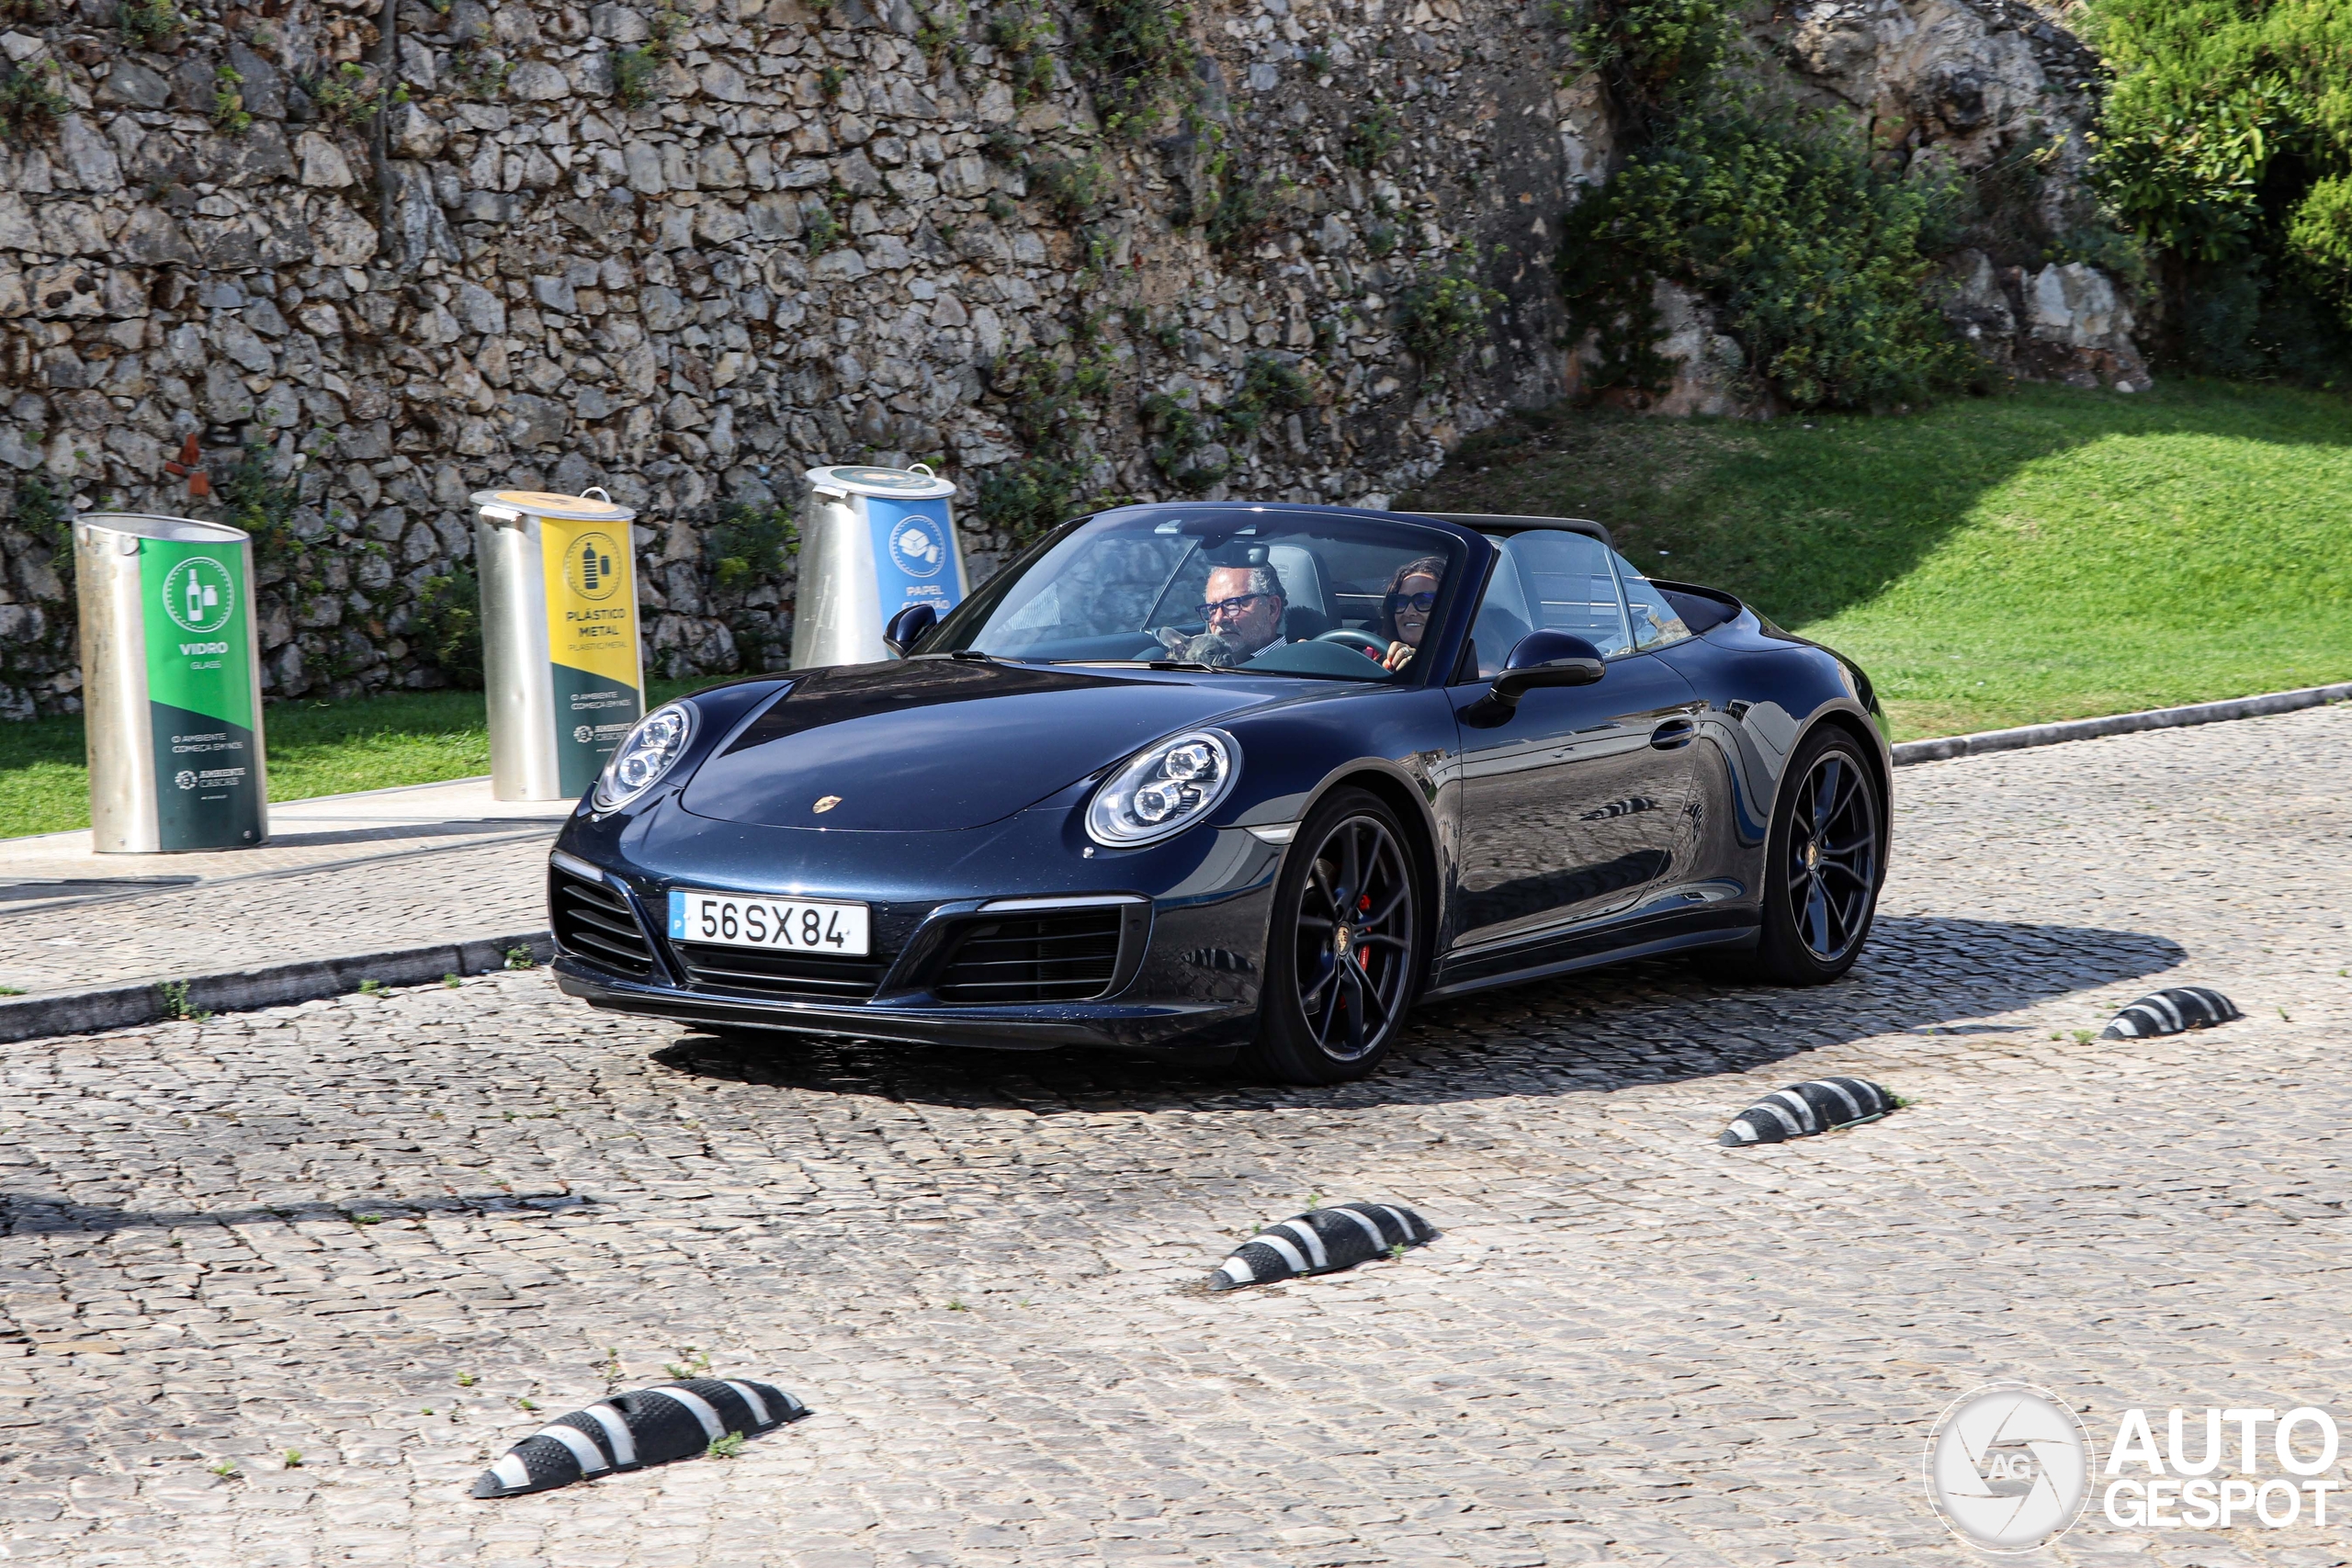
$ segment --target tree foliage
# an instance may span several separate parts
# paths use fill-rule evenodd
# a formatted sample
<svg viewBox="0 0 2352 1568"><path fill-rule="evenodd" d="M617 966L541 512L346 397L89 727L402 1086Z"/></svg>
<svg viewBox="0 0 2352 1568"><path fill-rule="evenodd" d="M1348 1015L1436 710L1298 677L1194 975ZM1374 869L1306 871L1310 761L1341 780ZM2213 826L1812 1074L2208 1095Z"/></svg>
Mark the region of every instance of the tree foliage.
<svg viewBox="0 0 2352 1568"><path fill-rule="evenodd" d="M2170 258L2188 357L2201 367L2240 374L2266 369L2342 382L2352 337L2352 0L2095 0L2088 11L2088 34L2113 74L2103 109L2097 168L2110 202L2145 242Z"/></svg>
<svg viewBox="0 0 2352 1568"><path fill-rule="evenodd" d="M1668 368L1652 348L1659 329L1649 298L1652 279L1668 278L1705 296L1746 352L1752 375L1797 407L1880 407L1915 400L1963 382L1974 366L1926 293L1934 258L1925 242L1945 191L1874 166L1857 135L1838 125L1724 98L1683 117L1571 213L1562 254L1563 283L1577 332L1600 334L1596 386L1654 386Z"/></svg>

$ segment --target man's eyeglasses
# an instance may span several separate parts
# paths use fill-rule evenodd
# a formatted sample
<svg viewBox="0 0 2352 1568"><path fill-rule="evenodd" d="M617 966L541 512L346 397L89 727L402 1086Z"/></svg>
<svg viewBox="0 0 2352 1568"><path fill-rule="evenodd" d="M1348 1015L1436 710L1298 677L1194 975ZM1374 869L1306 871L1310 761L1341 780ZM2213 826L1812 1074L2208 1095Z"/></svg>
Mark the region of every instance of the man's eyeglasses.
<svg viewBox="0 0 2352 1568"><path fill-rule="evenodd" d="M1267 592L1255 592L1203 604L1197 606L1201 618L1205 621L1215 617L1220 612L1238 616L1252 601L1278 596Z"/></svg>
<svg viewBox="0 0 2352 1568"><path fill-rule="evenodd" d="M1410 609L1426 615L1432 609L1438 597L1437 592L1426 591L1413 593L1393 592L1386 595L1386 600L1392 613L1401 610Z"/></svg>

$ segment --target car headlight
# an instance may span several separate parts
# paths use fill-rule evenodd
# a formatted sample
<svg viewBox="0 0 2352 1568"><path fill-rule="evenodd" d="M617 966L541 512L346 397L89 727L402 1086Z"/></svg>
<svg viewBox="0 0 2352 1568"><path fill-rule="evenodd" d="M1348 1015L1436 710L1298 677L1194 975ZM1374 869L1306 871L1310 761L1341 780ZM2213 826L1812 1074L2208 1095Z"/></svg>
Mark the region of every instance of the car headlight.
<svg viewBox="0 0 2352 1568"><path fill-rule="evenodd" d="M662 780L684 753L695 729L695 711L688 704L669 704L642 717L622 740L597 780L591 800L595 809L608 812L634 801Z"/></svg>
<svg viewBox="0 0 2352 1568"><path fill-rule="evenodd" d="M1238 773L1239 747L1233 738L1221 730L1207 729L1190 732L1159 743L1137 754L1097 790L1087 810L1088 834L1101 844L1117 848L1134 847L1169 838L1199 821L1228 793Z"/></svg>

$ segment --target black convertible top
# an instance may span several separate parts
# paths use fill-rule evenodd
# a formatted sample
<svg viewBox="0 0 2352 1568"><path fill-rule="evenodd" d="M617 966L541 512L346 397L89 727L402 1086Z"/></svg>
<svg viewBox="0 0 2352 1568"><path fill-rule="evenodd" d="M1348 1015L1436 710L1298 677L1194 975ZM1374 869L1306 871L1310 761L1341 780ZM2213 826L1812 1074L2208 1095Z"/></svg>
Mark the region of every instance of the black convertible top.
<svg viewBox="0 0 2352 1568"><path fill-rule="evenodd" d="M1563 529L1585 534L1613 548L1613 539L1605 526L1590 520L1501 514L1452 514L1432 513L1410 513L1472 528L1480 532L1510 534L1540 529Z"/></svg>

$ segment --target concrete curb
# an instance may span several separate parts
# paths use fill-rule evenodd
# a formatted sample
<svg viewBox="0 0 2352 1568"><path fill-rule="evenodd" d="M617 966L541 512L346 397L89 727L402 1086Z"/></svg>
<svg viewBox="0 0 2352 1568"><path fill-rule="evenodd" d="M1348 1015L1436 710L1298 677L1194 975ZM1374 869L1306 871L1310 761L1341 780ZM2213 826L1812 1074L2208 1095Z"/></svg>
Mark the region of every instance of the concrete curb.
<svg viewBox="0 0 2352 1568"><path fill-rule="evenodd" d="M226 1012L276 1006L346 994L370 980L388 986L427 984L450 974L475 975L505 969L510 950L525 947L538 964L549 961L554 952L549 933L539 931L371 953L296 962L241 972L153 979L0 1001L0 1043L142 1025L182 1015L164 988L187 987L181 1003L187 1012Z"/></svg>
<svg viewBox="0 0 2352 1568"><path fill-rule="evenodd" d="M2202 704L1901 743L1893 747L1893 761L1897 766L2075 741L2120 734L2275 715L2352 699L2352 682Z"/></svg>

